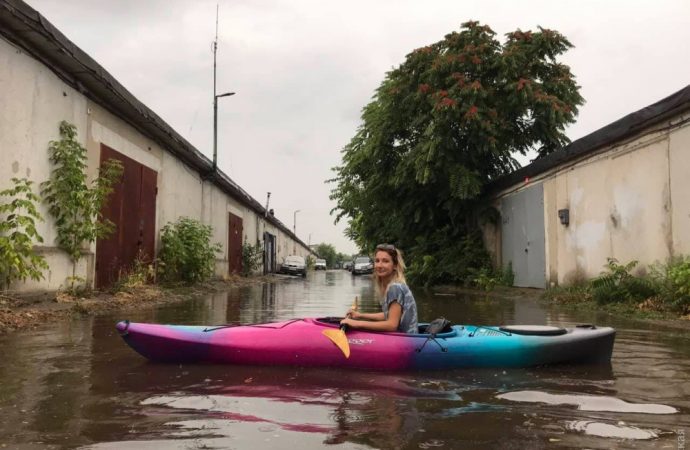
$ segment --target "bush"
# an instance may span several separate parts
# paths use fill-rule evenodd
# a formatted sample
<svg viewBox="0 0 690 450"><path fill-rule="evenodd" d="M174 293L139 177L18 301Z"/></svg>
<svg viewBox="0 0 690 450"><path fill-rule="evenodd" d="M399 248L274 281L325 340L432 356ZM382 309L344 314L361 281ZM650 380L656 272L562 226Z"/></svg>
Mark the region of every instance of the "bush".
<svg viewBox="0 0 690 450"><path fill-rule="evenodd" d="M158 270L161 280L168 282L180 281L191 284L204 281L210 278L214 272L215 256L221 249L220 243L211 244L212 227L203 224L191 218L183 217L176 222L166 224L161 231L161 248L158 255Z"/></svg>
<svg viewBox="0 0 690 450"><path fill-rule="evenodd" d="M43 278L43 271L49 268L43 256L36 254L33 242L40 243L44 241L36 229L36 223L43 220L36 207L38 200L32 189L32 182L25 179L12 178L14 187L0 191L0 288L4 289L9 288L13 281L30 278L37 281Z"/></svg>
<svg viewBox="0 0 690 450"><path fill-rule="evenodd" d="M629 301L634 302L641 302L657 294L659 290L653 280L645 277L635 277L630 273L637 265L639 261L632 261L624 265L619 264L618 260L614 258L607 258L607 267L609 271L594 279L590 283L592 297L598 304L617 303Z"/></svg>
<svg viewBox="0 0 690 450"><path fill-rule="evenodd" d="M679 257L670 260L667 264L654 266L652 268L652 278L656 281L659 288L659 296L666 307L673 311L683 314L687 314L690 310L690 257Z"/></svg>
<svg viewBox="0 0 690 450"><path fill-rule="evenodd" d="M258 269L262 264L263 251L260 244L252 245L245 241L242 247L242 275L246 277L250 275Z"/></svg>
<svg viewBox="0 0 690 450"><path fill-rule="evenodd" d="M448 230L442 229L430 238L428 242L420 243L410 250L411 262L408 272L408 278L412 284L423 285L427 286L444 283L455 283L468 286L473 285L483 269L486 276L492 273L490 257L484 246L479 232L472 232L454 241L452 245L448 245L447 240Z"/></svg>

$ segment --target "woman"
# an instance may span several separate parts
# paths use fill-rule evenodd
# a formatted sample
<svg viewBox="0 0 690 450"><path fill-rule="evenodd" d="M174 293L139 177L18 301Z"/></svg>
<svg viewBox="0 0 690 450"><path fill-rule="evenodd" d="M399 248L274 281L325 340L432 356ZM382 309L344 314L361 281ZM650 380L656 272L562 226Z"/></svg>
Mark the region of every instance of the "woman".
<svg viewBox="0 0 690 450"><path fill-rule="evenodd" d="M378 331L393 331L409 333L418 333L416 302L406 282L404 275L405 265L400 251L392 244L381 244L376 247L374 262L374 272L373 277L375 282L377 296L382 300L382 313L360 313L352 309L347 313L347 317L340 322L354 329Z"/></svg>

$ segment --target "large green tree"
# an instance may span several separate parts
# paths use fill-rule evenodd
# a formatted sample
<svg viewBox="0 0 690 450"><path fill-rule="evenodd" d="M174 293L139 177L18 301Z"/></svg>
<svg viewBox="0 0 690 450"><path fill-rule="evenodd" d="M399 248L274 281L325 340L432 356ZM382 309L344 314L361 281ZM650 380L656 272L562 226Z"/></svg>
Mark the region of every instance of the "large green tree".
<svg viewBox="0 0 690 450"><path fill-rule="evenodd" d="M315 247L315 251L319 256L321 258L325 259L327 264L327 268L331 268L335 267L336 262L337 258L337 253L335 248L333 245L325 243L320 243Z"/></svg>
<svg viewBox="0 0 690 450"><path fill-rule="evenodd" d="M559 32L541 28L536 32L516 31L508 34L502 44L491 29L476 22L468 22L439 42L414 50L401 65L388 73L369 104L363 110L361 127L343 151L342 165L335 168L334 188L330 197L336 201L336 219L349 218L347 233L361 248L370 249L378 242L393 242L406 250L413 274L421 275L424 282L460 280L474 267L487 263L487 259L477 235L477 213L481 208L480 196L486 184L520 167L514 156L534 150L542 157L566 144L565 127L576 119L577 107L584 103L569 67L557 61L557 57L572 46Z"/></svg>

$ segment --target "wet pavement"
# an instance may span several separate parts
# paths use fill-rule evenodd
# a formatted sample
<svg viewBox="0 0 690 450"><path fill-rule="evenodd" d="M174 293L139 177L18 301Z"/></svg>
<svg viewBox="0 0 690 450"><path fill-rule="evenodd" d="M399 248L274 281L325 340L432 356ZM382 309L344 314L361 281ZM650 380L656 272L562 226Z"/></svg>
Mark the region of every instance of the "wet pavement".
<svg viewBox="0 0 690 450"><path fill-rule="evenodd" d="M569 326L584 322L616 327L618 331L611 367L565 366L524 369L483 369L436 372L394 373L297 368L156 364L145 361L122 341L113 327L118 320L197 324L252 323L310 316L342 315L357 295L363 311L377 310L369 277L353 277L345 271L328 271L280 282L237 288L203 299L135 313L79 319L68 323L48 324L39 329L0 337L0 448L27 449L41 448L152 449L227 448L241 449L308 448L400 449L469 448L656 448L683 449L690 424L690 333L680 330L588 312L566 312L530 300L415 292L422 322L442 315L459 324L543 324Z"/></svg>

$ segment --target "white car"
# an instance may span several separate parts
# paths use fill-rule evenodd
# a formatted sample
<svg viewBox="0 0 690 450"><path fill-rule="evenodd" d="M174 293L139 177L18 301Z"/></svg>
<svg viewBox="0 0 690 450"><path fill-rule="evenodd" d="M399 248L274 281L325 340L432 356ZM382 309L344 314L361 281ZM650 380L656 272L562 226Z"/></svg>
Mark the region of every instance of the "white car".
<svg viewBox="0 0 690 450"><path fill-rule="evenodd" d="M362 274L369 274L373 273L373 263L371 259L367 256L360 256L355 258L352 272L353 275Z"/></svg>
<svg viewBox="0 0 690 450"><path fill-rule="evenodd" d="M306 278L306 262L304 257L297 255L292 255L286 257L281 267L281 272L286 274L299 275Z"/></svg>
<svg viewBox="0 0 690 450"><path fill-rule="evenodd" d="M315 264L315 270L327 270L327 264L325 259L316 259Z"/></svg>

